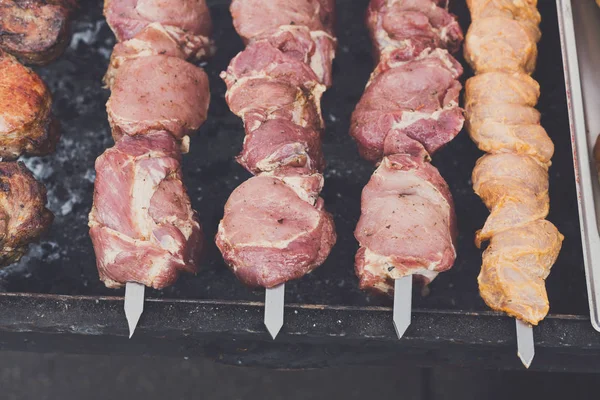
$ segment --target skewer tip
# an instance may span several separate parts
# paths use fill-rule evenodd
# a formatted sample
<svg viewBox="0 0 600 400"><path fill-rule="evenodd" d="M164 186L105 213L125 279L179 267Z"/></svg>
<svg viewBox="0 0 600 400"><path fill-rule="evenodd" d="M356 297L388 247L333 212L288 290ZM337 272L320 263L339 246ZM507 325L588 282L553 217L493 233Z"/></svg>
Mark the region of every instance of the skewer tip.
<svg viewBox="0 0 600 400"><path fill-rule="evenodd" d="M284 319L285 289L285 284L281 284L272 288L267 288L265 292L265 304L264 323L267 329L274 340L283 326Z"/></svg>
<svg viewBox="0 0 600 400"><path fill-rule="evenodd" d="M411 274L395 280L394 294L393 317L394 328L399 339L401 339L411 322L412 306L412 286L413 278Z"/></svg>
<svg viewBox="0 0 600 400"><path fill-rule="evenodd" d="M516 318L516 324L517 344L518 350L517 355L521 360L524 366L528 369L532 362L535 355L535 347L533 333L533 329L531 325Z"/></svg>
<svg viewBox="0 0 600 400"><path fill-rule="evenodd" d="M144 300L145 286L135 282L126 282L125 294L124 309L129 329L129 338L132 338L144 308Z"/></svg>

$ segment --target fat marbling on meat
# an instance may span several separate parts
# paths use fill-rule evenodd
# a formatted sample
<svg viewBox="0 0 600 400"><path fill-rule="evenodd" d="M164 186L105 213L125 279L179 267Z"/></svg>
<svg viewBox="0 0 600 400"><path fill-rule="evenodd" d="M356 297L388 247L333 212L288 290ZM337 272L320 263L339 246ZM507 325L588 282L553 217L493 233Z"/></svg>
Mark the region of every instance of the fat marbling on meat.
<svg viewBox="0 0 600 400"><path fill-rule="evenodd" d="M367 14L367 23L373 43L377 63L351 119L350 135L355 139L362 157L379 165L363 192L361 200L361 215L355 231L355 236L360 246L355 259L355 268L361 288L392 295L394 290L394 280L410 275L426 284L435 278L438 274L451 268L456 257L456 220L454 206L448 186L439 173L429 162L431 155L449 142L461 131L464 121L463 111L459 106L459 96L462 86L458 80L464 70L451 54L459 49L463 36L455 17L447 11L446 1L418 0L371 0Z"/></svg>
<svg viewBox="0 0 600 400"><path fill-rule="evenodd" d="M221 74L227 86L226 99L231 110L243 120L246 134L242 151L236 160L255 175L234 190L226 204L224 216L219 225L216 242L225 260L237 277L245 284L269 288L303 276L324 262L336 240L333 218L324 208L324 201L319 197L324 181L322 174L324 162L320 139L324 128L320 105L321 95L331 83L331 68L336 42L333 36L333 1L315 1L295 2L256 0L246 1L233 0L230 8L237 31L247 44L246 48L233 59L226 71Z"/></svg>
<svg viewBox="0 0 600 400"><path fill-rule="evenodd" d="M198 129L206 119L210 98L208 77L202 69L188 62L213 53L212 41L208 38L211 28L210 14L204 0L178 0L166 2L161 0L107 0L103 11L119 42L115 47L104 81L112 92L107 105L107 113L116 145L97 159L93 209L88 218L100 277L107 287L119 287L133 281L158 289L174 284L180 272L196 273L203 244L203 236L196 212L192 208L182 180L181 156L189 150L189 135Z"/></svg>
<svg viewBox="0 0 600 400"><path fill-rule="evenodd" d="M158 289L172 285L182 271L195 273L201 249L202 233L196 212L192 208L182 180L181 165L181 155L177 141L168 132L158 131L142 135L123 138L96 160L96 178L93 207L89 218L90 234L95 248L100 279L109 287L121 287L125 282L133 281Z"/></svg>

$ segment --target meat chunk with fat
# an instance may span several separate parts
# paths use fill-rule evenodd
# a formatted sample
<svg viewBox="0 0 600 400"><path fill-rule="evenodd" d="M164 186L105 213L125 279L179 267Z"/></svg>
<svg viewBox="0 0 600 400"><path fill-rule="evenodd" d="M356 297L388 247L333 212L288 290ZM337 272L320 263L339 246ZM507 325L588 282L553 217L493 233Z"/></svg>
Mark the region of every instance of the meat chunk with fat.
<svg viewBox="0 0 600 400"><path fill-rule="evenodd" d="M427 49L443 48L452 53L459 49L463 39L463 33L455 16L451 14L436 1L430 0L371 0L367 13L367 24L373 42L375 46L374 52L376 60L386 57L400 59L405 61L415 58L423 51Z"/></svg>
<svg viewBox="0 0 600 400"><path fill-rule="evenodd" d="M166 130L183 143L183 148L187 153L188 136L200 127L207 117L210 98L208 77L202 69L176 57L158 55L130 59L121 65L112 85L112 92L106 106L109 120L115 142L125 135L140 135L157 130Z"/></svg>
<svg viewBox="0 0 600 400"><path fill-rule="evenodd" d="M317 196L322 182L322 175L297 175L293 177L286 173L281 176L264 174L249 179L233 191L226 204L224 216L219 226L216 242L225 260L237 277L244 283L250 286L269 288L288 281L302 277L324 262L336 240L333 217L323 209L323 200Z"/></svg>
<svg viewBox="0 0 600 400"><path fill-rule="evenodd" d="M198 56L211 55L214 50L210 36L212 29L212 22L209 9L204 0L105 0L104 5L104 13L107 21L119 41L124 41L132 39L142 32L147 26L153 23L159 23L179 44L185 51L188 56Z"/></svg>
<svg viewBox="0 0 600 400"><path fill-rule="evenodd" d="M411 61L380 65L372 77L361 99L352 115L350 133L356 141L362 157L373 162L379 161L384 155L399 154L411 154L416 155L431 154L452 140L461 131L464 121L463 113L457 101L462 87L458 79L463 69L446 50L437 49Z"/></svg>
<svg viewBox="0 0 600 400"><path fill-rule="evenodd" d="M59 138L59 126L51 111L52 102L51 95L45 84L35 72L19 63L14 57L0 51L0 157L5 160L13 160L22 155L44 155L53 151Z"/></svg>
<svg viewBox="0 0 600 400"><path fill-rule="evenodd" d="M0 5L0 48L12 54L25 63L42 65L50 62L57 58L63 51L68 43L70 28L70 19L76 4L76 0L1 0Z"/></svg>
<svg viewBox="0 0 600 400"><path fill-rule="evenodd" d="M333 36L335 0L305 0L301 1L281 0L233 0L231 4L230 9L235 29L245 42L263 37L283 26L303 26L313 31L324 31Z"/></svg>
<svg viewBox="0 0 600 400"><path fill-rule="evenodd" d="M356 255L355 266L361 289L369 289L388 294L393 294L394 280L407 275L413 275L427 283L434 279L438 273L450 269L456 257L455 243L457 233L454 205L448 186L435 167L421 158L398 154L384 158L363 191L361 199L361 215L354 235L361 246Z"/></svg>
<svg viewBox="0 0 600 400"><path fill-rule="evenodd" d="M35 179L32 173L20 162L0 162L0 266L6 266L18 261L26 252L30 243L37 240L48 229L52 223L54 216L46 207L47 200L45 187Z"/></svg>
<svg viewBox="0 0 600 400"><path fill-rule="evenodd" d="M122 287L126 282L136 282L158 289L174 284L180 272L196 272L202 246L203 236L196 212L192 208L182 180L181 165L181 155L177 141L168 132L158 131L141 136L125 137L96 160L96 178L93 207L89 217L90 235L95 249L100 279L110 288Z"/></svg>

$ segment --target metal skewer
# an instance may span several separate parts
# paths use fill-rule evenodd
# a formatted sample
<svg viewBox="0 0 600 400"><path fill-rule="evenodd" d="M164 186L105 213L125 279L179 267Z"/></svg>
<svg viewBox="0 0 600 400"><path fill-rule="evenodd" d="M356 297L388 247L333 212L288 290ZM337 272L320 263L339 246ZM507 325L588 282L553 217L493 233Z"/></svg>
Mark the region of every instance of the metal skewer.
<svg viewBox="0 0 600 400"><path fill-rule="evenodd" d="M413 279L412 275L408 275L395 280L393 314L393 322L398 337L400 340L411 323L412 303L412 285Z"/></svg>
<svg viewBox="0 0 600 400"><path fill-rule="evenodd" d="M516 324L517 344L518 350L517 354L526 368L529 368L533 360L535 353L535 349L533 333L533 329L531 325L525 322L515 318Z"/></svg>
<svg viewBox="0 0 600 400"><path fill-rule="evenodd" d="M124 309L129 328L129 338L131 338L135 330L144 308L145 286L142 284L134 282L126 282L125 294Z"/></svg>
<svg viewBox="0 0 600 400"><path fill-rule="evenodd" d="M284 322L285 284L284 283L272 288L267 288L265 294L264 324L274 340L282 327Z"/></svg>

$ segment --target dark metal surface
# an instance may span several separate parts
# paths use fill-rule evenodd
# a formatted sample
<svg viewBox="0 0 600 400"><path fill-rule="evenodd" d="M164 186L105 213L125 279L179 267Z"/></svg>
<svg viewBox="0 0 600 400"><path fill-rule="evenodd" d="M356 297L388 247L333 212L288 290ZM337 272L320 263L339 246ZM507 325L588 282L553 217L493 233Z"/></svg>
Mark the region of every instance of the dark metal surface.
<svg viewBox="0 0 600 400"><path fill-rule="evenodd" d="M357 246L352 233L358 218L360 193L374 168L360 159L348 132L350 115L372 70L370 43L362 21L367 0L339 1L337 34L339 39L333 88L325 94L323 109L327 130L323 146L328 163L324 196L327 208L334 214L339 240L326 263L309 276L286 285L286 301L306 305L286 309L286 327L276 343L268 343L258 303L242 303L262 301L264 293L244 288L225 267L212 239L229 193L250 175L232 160L242 147L243 131L240 120L231 114L224 100L225 86L217 76L243 45L234 32L226 3L213 1L211 9L219 52L204 66L211 79L211 104L208 121L192 139L191 151L184 159L184 175L194 207L199 211L208 239L208 252L198 276L184 276L172 287L162 291L147 291L148 298L171 299L163 302L152 300L133 341L125 340L127 327L119 300L92 297L124 294L107 289L98 280L92 246L87 234L87 214L91 206L95 159L111 142L104 105L109 93L100 86L114 40L101 14L102 1L82 0L72 42L62 59L39 71L54 93L56 114L62 121L64 133L57 154L41 159L30 159L27 163L49 188L50 207L58 216L48 236L19 264L0 271L0 289L9 292L41 294L37 296L0 295L0 339L4 348L52 348L75 351L184 352L188 348L226 346L224 361L232 362L234 353L244 362L281 367L283 350L289 363L305 366L327 365L327 351L334 351L331 363L376 363L384 353L410 355L411 362L466 362L467 358L487 366L518 366L514 345L514 322L487 311L478 293L476 281L482 254L473 244L474 233L489 214L470 186L470 173L480 153L464 132L433 159L450 186L456 202L460 233L456 266L433 282L428 295L414 297L413 304L418 311L405 341L393 341L390 301L360 292L352 265ZM551 173L551 219L566 237L562 252L547 282L552 314L588 315L568 121L556 12L553 1L540 1L543 36L536 79L540 80L542 122L557 146ZM534 365L560 369L569 365L577 352L579 367L584 369L578 348L590 346L590 354L597 354L599 341L584 317L556 317L551 317L536 330L536 339L543 338ZM236 353L234 342L217 333L225 333L261 344L244 343L252 351ZM466 31L469 14L463 1L455 0L452 5ZM320 348L312 358L309 342ZM596 360L584 368L600 369ZM35 343L22 341L35 336ZM367 306L384 306L375 311ZM294 351L294 343L303 343Z"/></svg>

